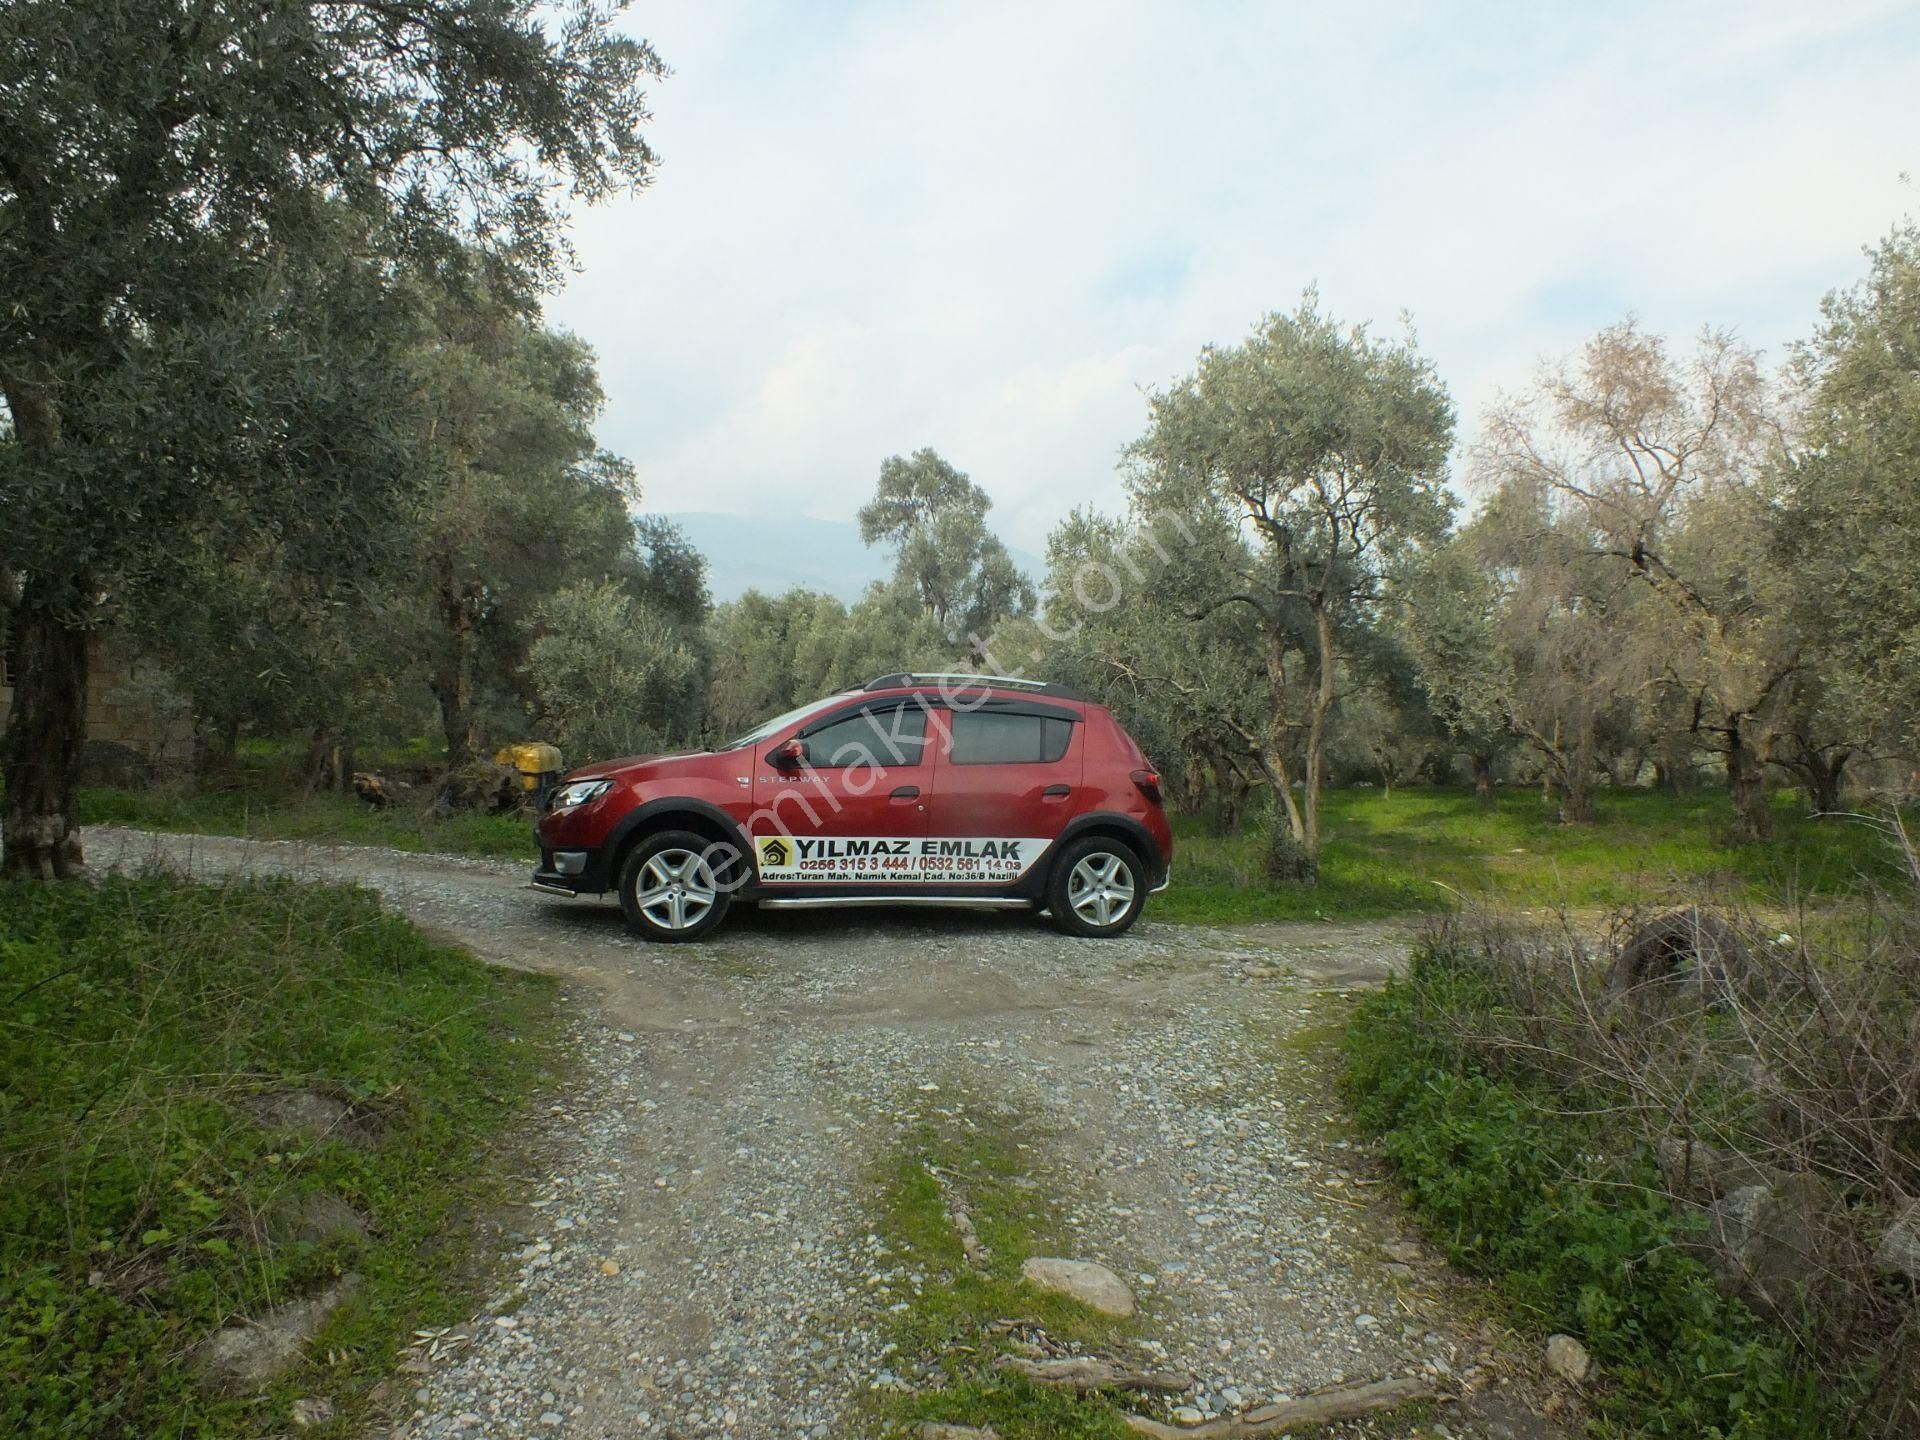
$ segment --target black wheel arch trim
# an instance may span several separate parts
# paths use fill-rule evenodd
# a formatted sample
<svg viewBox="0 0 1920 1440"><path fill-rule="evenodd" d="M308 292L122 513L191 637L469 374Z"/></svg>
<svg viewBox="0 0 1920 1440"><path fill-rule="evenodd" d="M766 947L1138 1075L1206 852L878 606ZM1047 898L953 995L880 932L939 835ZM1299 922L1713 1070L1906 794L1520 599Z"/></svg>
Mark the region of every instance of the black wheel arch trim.
<svg viewBox="0 0 1920 1440"><path fill-rule="evenodd" d="M657 827L649 823L664 817L682 814L696 816L715 827L735 844L743 862L752 852L744 832L733 818L710 802L691 797L667 796L644 802L623 816L609 832L601 848L607 860L606 874L609 888L618 883L618 862L639 831Z"/></svg>
<svg viewBox="0 0 1920 1440"><path fill-rule="evenodd" d="M1152 836L1143 823L1134 817L1116 812L1096 811L1077 816L1064 827L1050 850L1050 856L1055 856L1067 845L1093 832L1106 831L1116 832L1125 837L1149 872L1149 889L1158 885L1166 876L1166 862Z"/></svg>

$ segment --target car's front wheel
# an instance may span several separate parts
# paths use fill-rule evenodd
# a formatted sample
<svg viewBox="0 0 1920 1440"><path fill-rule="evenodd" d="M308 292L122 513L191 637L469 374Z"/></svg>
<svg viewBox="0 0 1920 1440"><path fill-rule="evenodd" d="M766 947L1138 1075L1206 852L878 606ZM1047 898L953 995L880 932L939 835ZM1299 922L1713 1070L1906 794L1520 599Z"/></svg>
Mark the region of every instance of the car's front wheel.
<svg viewBox="0 0 1920 1440"><path fill-rule="evenodd" d="M724 882L723 863L709 840L692 832L665 831L642 840L627 856L619 875L618 894L629 930L645 939L673 943L697 940L717 928L730 906L731 890Z"/></svg>
<svg viewBox="0 0 1920 1440"><path fill-rule="evenodd" d="M1134 924L1143 908L1149 885L1144 867L1134 849L1118 841L1096 836L1074 841L1062 852L1054 866L1048 885L1048 909L1061 929L1076 935L1105 938L1122 934Z"/></svg>

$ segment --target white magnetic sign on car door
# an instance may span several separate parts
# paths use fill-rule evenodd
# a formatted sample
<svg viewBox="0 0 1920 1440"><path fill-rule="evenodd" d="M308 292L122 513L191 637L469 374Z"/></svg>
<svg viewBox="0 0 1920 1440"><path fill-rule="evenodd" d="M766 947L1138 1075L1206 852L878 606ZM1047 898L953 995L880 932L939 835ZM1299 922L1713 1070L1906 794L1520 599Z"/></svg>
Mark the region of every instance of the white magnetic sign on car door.
<svg viewBox="0 0 1920 1440"><path fill-rule="evenodd" d="M801 837L774 835L755 839L755 859L761 880L776 883L912 883L1012 881L1024 874L1052 843L1045 838L975 838Z"/></svg>

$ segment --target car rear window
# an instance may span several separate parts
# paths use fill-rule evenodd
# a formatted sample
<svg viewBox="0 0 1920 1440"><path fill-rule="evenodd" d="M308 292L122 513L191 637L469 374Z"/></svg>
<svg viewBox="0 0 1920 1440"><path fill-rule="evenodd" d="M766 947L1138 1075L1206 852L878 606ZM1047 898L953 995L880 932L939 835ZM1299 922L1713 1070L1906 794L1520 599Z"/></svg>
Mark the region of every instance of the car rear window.
<svg viewBox="0 0 1920 1440"><path fill-rule="evenodd" d="M956 712L951 716L952 762L962 764L1051 763L1062 759L1070 743L1072 722L1068 719L1044 716L985 712Z"/></svg>

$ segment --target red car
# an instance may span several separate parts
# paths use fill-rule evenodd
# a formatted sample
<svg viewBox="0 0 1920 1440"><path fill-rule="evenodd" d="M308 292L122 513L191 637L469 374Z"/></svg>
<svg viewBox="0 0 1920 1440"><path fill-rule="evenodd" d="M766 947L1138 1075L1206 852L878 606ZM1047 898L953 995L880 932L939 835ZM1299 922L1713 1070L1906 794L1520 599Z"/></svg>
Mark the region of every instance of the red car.
<svg viewBox="0 0 1920 1440"><path fill-rule="evenodd" d="M631 930L649 939L688 942L713 931L735 900L772 908L901 903L1047 910L1070 934L1118 936L1138 919L1147 894L1166 885L1173 847L1155 770L1108 710L1053 685L990 676L894 674L786 713L709 752L621 760L583 768L564 777L535 828L542 856L533 887L567 895L617 892Z"/></svg>

